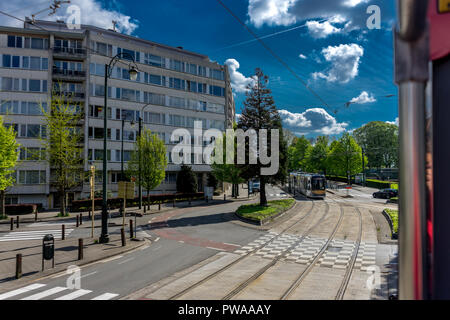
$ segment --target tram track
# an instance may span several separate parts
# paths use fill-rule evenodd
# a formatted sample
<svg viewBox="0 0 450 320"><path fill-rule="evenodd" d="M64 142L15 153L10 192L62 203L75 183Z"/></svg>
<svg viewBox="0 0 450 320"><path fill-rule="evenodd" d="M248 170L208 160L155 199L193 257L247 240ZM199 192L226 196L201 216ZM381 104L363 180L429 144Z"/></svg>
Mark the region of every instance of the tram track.
<svg viewBox="0 0 450 320"><path fill-rule="evenodd" d="M311 215L314 210L316 204L313 200L308 199L312 204L306 214L299 219L295 221L284 229L278 234L274 237L268 241L255 248L249 252L223 267L204 278L196 282L183 290L172 296L167 299L169 300L175 300L181 297L220 274L242 261L246 258L252 255L259 250L272 243L279 238L289 230L294 227L301 222ZM298 205L298 203L295 204ZM328 206L328 204L325 205Z"/></svg>

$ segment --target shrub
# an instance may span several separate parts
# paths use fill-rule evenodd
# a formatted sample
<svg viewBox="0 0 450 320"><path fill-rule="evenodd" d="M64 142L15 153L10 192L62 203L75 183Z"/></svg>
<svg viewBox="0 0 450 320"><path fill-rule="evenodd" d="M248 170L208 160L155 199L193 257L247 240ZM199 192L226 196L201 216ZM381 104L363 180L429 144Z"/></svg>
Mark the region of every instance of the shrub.
<svg viewBox="0 0 450 320"><path fill-rule="evenodd" d="M182 193L195 193L197 190L197 179L195 174L190 166L182 165L181 167L181 171L178 173L176 182L177 192Z"/></svg>
<svg viewBox="0 0 450 320"><path fill-rule="evenodd" d="M7 215L20 215L31 214L38 210L38 204L18 204L16 205L7 205L5 206L5 210ZM42 203L41 206L42 208Z"/></svg>

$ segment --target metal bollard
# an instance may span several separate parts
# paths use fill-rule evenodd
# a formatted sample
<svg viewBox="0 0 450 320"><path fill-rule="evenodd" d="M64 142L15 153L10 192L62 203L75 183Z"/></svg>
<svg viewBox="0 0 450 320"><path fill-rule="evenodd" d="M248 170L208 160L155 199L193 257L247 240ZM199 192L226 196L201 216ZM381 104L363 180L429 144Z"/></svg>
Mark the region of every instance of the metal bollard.
<svg viewBox="0 0 450 320"><path fill-rule="evenodd" d="M130 238L133 239L133 221L134 220L130 219Z"/></svg>
<svg viewBox="0 0 450 320"><path fill-rule="evenodd" d="M76 219L76 227L79 227L79 217L77 214Z"/></svg>
<svg viewBox="0 0 450 320"><path fill-rule="evenodd" d="M224 201L226 201L226 194L224 192Z"/></svg>
<svg viewBox="0 0 450 320"><path fill-rule="evenodd" d="M61 240L65 240L65 226L63 223L62 228L62 233Z"/></svg>
<svg viewBox="0 0 450 320"><path fill-rule="evenodd" d="M81 212L80 214L80 225L84 224L83 223L83 217Z"/></svg>
<svg viewBox="0 0 450 320"><path fill-rule="evenodd" d="M145 214L147 210L146 206L145 204L143 208L144 210L144 214Z"/></svg>
<svg viewBox="0 0 450 320"><path fill-rule="evenodd" d="M174 197L173 202L173 206L175 209L175 205L176 201Z"/></svg>
<svg viewBox="0 0 450 320"><path fill-rule="evenodd" d="M126 243L125 232L124 228L121 228L121 236L122 246L126 246Z"/></svg>
<svg viewBox="0 0 450 320"><path fill-rule="evenodd" d="M79 239L78 248L78 260L83 260L84 256L83 249L84 249L83 244L83 239Z"/></svg>
<svg viewBox="0 0 450 320"><path fill-rule="evenodd" d="M11 223L10 228L11 232L14 228L14 218L11 218Z"/></svg>
<svg viewBox="0 0 450 320"><path fill-rule="evenodd" d="M35 222L37 222L37 215L38 213L36 209L35 214Z"/></svg>
<svg viewBox="0 0 450 320"><path fill-rule="evenodd" d="M18 230L19 226L19 216L17 216L16 227Z"/></svg>
<svg viewBox="0 0 450 320"><path fill-rule="evenodd" d="M159 212L161 209L161 202L159 202L158 207Z"/></svg>
<svg viewBox="0 0 450 320"><path fill-rule="evenodd" d="M22 276L22 254L17 254L16 257L16 268L15 279L20 279Z"/></svg>

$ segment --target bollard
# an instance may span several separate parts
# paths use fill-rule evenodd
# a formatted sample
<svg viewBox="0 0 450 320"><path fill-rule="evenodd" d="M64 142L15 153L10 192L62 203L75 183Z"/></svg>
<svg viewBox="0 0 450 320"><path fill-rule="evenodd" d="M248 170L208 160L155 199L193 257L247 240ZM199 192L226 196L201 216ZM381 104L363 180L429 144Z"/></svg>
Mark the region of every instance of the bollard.
<svg viewBox="0 0 450 320"><path fill-rule="evenodd" d="M83 248L84 250L83 243L83 239L79 239L78 250L78 260L83 260L84 255L83 254Z"/></svg>
<svg viewBox="0 0 450 320"><path fill-rule="evenodd" d="M22 276L22 254L17 254L16 257L16 270L15 279L20 279Z"/></svg>
<svg viewBox="0 0 450 320"><path fill-rule="evenodd" d="M10 228L11 232L14 228L14 220L15 219L11 218L11 223Z"/></svg>
<svg viewBox="0 0 450 320"><path fill-rule="evenodd" d="M159 202L158 205L158 209L160 212L161 208L161 202Z"/></svg>
<svg viewBox="0 0 450 320"><path fill-rule="evenodd" d="M76 227L79 227L79 217L77 214L76 219Z"/></svg>
<svg viewBox="0 0 450 320"><path fill-rule="evenodd" d="M17 216L16 227L18 230L19 226L19 216Z"/></svg>
<svg viewBox="0 0 450 320"><path fill-rule="evenodd" d="M143 208L144 210L144 215L146 213L147 209L146 210L146 206L145 204Z"/></svg>
<svg viewBox="0 0 450 320"><path fill-rule="evenodd" d="M84 224L83 223L83 217L81 212L80 214L80 225Z"/></svg>
<svg viewBox="0 0 450 320"><path fill-rule="evenodd" d="M209 202L208 196L205 197L206 203L210 203Z"/></svg>
<svg viewBox="0 0 450 320"><path fill-rule="evenodd" d="M224 192L224 201L226 201L226 194Z"/></svg>
<svg viewBox="0 0 450 320"><path fill-rule="evenodd" d="M63 223L62 227L62 231L61 240L65 240L65 226Z"/></svg>
<svg viewBox="0 0 450 320"><path fill-rule="evenodd" d="M35 213L35 222L37 222L37 212L38 214L37 210L33 213Z"/></svg>
<svg viewBox="0 0 450 320"><path fill-rule="evenodd" d="M191 198L189 196L189 205L191 205Z"/></svg>
<svg viewBox="0 0 450 320"><path fill-rule="evenodd" d="M176 201L174 197L173 202L173 206L175 209L175 203Z"/></svg>
<svg viewBox="0 0 450 320"><path fill-rule="evenodd" d="M133 239L133 221L134 220L130 219L130 238Z"/></svg>
<svg viewBox="0 0 450 320"><path fill-rule="evenodd" d="M126 246L126 243L125 232L124 228L121 228L121 236L122 246Z"/></svg>

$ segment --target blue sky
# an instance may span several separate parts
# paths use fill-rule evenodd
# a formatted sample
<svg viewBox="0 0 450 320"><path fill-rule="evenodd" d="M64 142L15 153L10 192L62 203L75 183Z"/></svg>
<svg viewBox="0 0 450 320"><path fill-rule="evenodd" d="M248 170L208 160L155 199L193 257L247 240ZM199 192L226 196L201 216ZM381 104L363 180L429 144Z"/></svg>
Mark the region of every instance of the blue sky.
<svg viewBox="0 0 450 320"><path fill-rule="evenodd" d="M228 7L259 36L273 35L262 40L300 77L325 101L328 107L310 92L259 43L253 40L252 36L215 0L188 1L182 0L148 1L126 0L103 1L95 0L74 0L70 2L81 7L81 22L109 28L113 19L119 20L119 31L154 41L174 46L182 46L186 49L208 55L210 59L229 66L235 91L236 109L240 113L245 95L244 85L251 82L255 68L260 67L270 78L270 86L277 106L287 128L299 135L316 136L322 134L339 135L345 131L350 131L368 122L377 120L395 122L398 116L397 103L397 88L393 81L392 27L395 15L394 1L350 0L222 0ZM45 8L51 1L18 0L10 3L2 1L0 9L21 17L31 14L30 3L35 8ZM377 5L381 10L381 29L367 29L366 21L371 15L366 12L370 5ZM0 15L0 25L17 25L16 21ZM58 13L60 17L65 17L67 4ZM347 109L344 103L353 101Z"/></svg>

